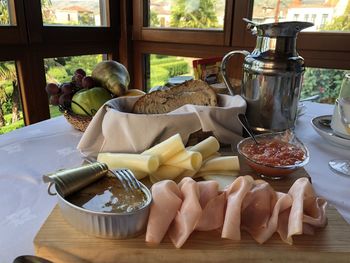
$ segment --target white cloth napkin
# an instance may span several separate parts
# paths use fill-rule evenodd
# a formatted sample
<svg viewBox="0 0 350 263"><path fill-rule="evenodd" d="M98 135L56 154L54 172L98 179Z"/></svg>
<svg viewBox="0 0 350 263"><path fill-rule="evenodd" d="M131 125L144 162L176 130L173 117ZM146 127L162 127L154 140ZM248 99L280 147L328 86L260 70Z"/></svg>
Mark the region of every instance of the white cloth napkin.
<svg viewBox="0 0 350 263"><path fill-rule="evenodd" d="M241 134L242 129L236 117L238 113L245 113L246 107L246 101L240 96L218 95L218 107L190 105L185 105L173 111L166 114L136 114L130 113L134 104L139 97L123 97L110 100L97 112L84 133L77 147L82 153L89 156L93 156L100 152L113 152L138 153L156 144L161 142L175 134L179 133L185 145L190 135L195 132L201 130L204 132L212 131L214 135L221 143L230 144L237 136Z"/></svg>

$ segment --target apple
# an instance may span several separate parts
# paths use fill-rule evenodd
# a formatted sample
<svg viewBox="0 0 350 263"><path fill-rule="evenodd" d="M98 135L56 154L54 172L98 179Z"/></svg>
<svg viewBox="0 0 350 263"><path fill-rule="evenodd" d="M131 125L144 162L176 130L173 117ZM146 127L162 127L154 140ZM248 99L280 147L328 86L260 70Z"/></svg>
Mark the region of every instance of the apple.
<svg viewBox="0 0 350 263"><path fill-rule="evenodd" d="M84 89L80 90L73 95L72 99L71 108L74 114L82 115L93 116L104 103L112 98L110 92L103 88L99 87L93 87L95 88L88 89Z"/></svg>

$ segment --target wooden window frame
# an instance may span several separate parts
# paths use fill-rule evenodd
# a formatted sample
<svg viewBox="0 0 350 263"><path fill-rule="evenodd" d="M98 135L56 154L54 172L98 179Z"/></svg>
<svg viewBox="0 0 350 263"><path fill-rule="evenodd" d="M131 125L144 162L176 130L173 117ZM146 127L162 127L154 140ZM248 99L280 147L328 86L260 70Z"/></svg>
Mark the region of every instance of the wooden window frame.
<svg viewBox="0 0 350 263"><path fill-rule="evenodd" d="M190 44L197 44L214 45L219 43L221 45L228 45L231 37L231 32L232 6L233 2L229 0L226 1L225 9L224 28L222 29L197 29L175 28L162 28L145 26L147 22L144 14L148 12L147 7L148 1L138 0L133 0L133 14L134 18L133 35L133 40L144 41L177 43ZM176 38L174 38L174 34L176 34Z"/></svg>
<svg viewBox="0 0 350 263"><path fill-rule="evenodd" d="M246 23L242 20L244 17L251 18L253 9L254 0L226 0L224 34L218 37L217 32L213 32L209 30L163 29L165 28L148 28L144 26L144 15L145 5L148 1L133 0L133 24L132 29L133 35L133 69L134 87L137 88L145 89L145 70L144 55L153 53L158 54L207 58L217 56L222 56L232 50L239 50L244 49L250 51L254 50L255 42L255 38L246 28ZM350 69L350 33L340 33L326 32L322 33L314 32L301 32L298 37L297 44L300 55L304 57L306 66L311 67L345 69ZM241 63L242 59L233 58L234 77L239 77L241 74Z"/></svg>
<svg viewBox="0 0 350 263"><path fill-rule="evenodd" d="M21 98L25 124L27 125L50 118L48 101L45 89L46 84L44 62L44 58L99 54L107 54L108 58L117 60L119 56L118 43L120 35L120 27L119 0L106 0L107 6L107 21L109 21L106 27L53 26L43 25L41 10L41 0L10 0L15 8L16 20L16 25L6 26L0 28L0 49L0 61L16 61L17 75Z"/></svg>

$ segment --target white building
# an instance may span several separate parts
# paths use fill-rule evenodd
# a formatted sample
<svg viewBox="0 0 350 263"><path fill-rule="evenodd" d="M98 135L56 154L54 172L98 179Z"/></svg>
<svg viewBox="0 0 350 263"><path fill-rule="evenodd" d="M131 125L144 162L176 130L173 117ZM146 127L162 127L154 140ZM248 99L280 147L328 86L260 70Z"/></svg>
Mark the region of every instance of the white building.
<svg viewBox="0 0 350 263"><path fill-rule="evenodd" d="M348 3L348 0L340 0L336 1L324 0L303 0L305 1L298 0L300 1L294 1L292 5L288 9L286 19L288 21L305 21L314 23L314 26L307 29L304 31L317 31L321 29L325 24L331 22L334 17L342 15Z"/></svg>
<svg viewBox="0 0 350 263"><path fill-rule="evenodd" d="M89 18L96 26L96 20L100 21L101 20L96 19L93 11L90 10L80 6L69 6L60 9L56 9L54 12L55 16L56 17L55 22L59 24L82 24L82 19L84 16Z"/></svg>

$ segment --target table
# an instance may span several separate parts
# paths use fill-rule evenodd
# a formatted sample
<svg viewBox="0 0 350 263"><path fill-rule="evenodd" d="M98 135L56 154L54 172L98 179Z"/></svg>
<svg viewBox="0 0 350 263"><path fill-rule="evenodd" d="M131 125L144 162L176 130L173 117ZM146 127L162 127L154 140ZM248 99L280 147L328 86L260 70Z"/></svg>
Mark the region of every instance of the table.
<svg viewBox="0 0 350 263"><path fill-rule="evenodd" d="M83 133L75 130L62 116L28 126L4 135L0 135L0 262L11 262L16 256L24 254L34 254L33 241L35 235L55 205L57 198L47 195L47 185L42 182L42 175L59 169L79 166L82 162L81 155L76 147ZM310 152L310 161L305 167L306 171L310 174L317 194L327 199L330 203L335 205L338 210L348 223L350 223L350 202L346 202L350 199L350 178L343 177L332 173L328 167L328 160L338 158L350 158L350 150L342 149L325 142L312 128L310 122L313 117L332 113L333 105L320 104L306 101L306 113L297 120L296 134L306 145Z"/></svg>

